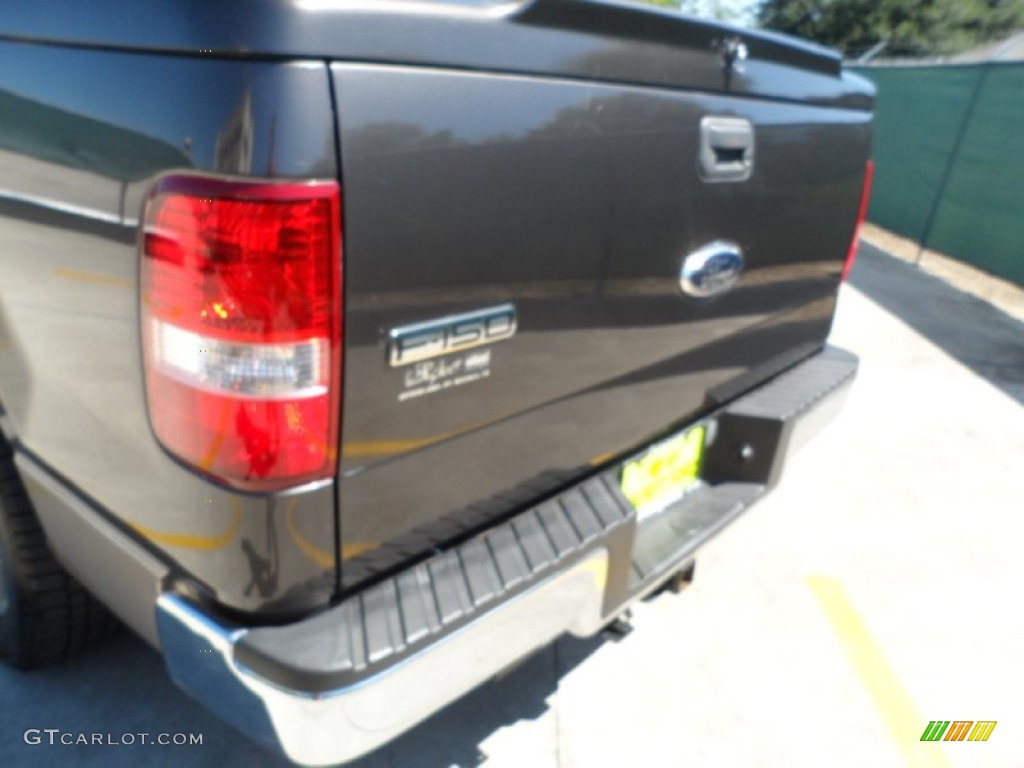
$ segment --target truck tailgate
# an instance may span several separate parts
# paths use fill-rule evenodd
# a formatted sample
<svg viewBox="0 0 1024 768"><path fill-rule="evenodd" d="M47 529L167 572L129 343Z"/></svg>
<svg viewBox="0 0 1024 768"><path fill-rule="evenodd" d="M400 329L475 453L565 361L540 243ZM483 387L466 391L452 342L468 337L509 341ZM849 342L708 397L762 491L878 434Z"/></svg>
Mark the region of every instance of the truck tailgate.
<svg viewBox="0 0 1024 768"><path fill-rule="evenodd" d="M337 63L332 68L338 106L344 204L346 353L339 496L343 583L347 586L515 510L750 388L822 346L829 330L842 263L852 237L870 139L869 112L709 93L578 80ZM396 358L388 344L397 329L444 328L450 317L489 309L503 329L502 313L515 310L515 335L488 344L416 361ZM755 140L753 173L742 181L709 181L700 170L701 121L708 117L748 120ZM690 298L680 288L680 268L686 255L721 240L741 250L746 266L734 288L713 299Z"/></svg>

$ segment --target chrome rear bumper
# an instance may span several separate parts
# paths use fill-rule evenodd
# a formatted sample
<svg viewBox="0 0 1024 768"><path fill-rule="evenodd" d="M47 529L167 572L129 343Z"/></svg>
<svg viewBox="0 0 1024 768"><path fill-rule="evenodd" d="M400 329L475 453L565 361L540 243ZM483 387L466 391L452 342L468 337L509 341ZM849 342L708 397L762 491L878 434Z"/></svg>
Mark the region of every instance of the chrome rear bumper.
<svg viewBox="0 0 1024 768"><path fill-rule="evenodd" d="M424 650L351 686L321 693L289 691L272 684L237 661L233 652L239 634L223 630L182 599L165 593L158 601L158 622L168 667L176 683L239 729L303 765L327 765L353 759L385 743L498 672L566 632L585 636L597 632L602 626L601 608L607 574L608 555L602 548L588 554L568 570L558 573Z"/></svg>

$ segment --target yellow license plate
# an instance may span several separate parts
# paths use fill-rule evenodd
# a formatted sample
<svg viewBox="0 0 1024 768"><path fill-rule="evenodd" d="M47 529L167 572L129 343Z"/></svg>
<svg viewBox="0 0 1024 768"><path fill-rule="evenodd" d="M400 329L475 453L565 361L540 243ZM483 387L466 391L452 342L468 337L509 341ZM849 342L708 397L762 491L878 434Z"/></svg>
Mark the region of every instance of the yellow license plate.
<svg viewBox="0 0 1024 768"><path fill-rule="evenodd" d="M698 482L700 468L704 445L705 426L697 426L652 447L639 458L624 464L621 477L621 488L623 493L636 509L638 518L643 518L660 512L679 499Z"/></svg>

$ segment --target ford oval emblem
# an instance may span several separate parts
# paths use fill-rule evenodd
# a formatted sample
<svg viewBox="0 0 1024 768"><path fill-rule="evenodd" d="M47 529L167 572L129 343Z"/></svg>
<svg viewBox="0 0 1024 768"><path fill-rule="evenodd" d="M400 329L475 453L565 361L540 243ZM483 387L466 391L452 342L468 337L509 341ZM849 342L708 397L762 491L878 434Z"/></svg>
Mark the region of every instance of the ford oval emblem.
<svg viewBox="0 0 1024 768"><path fill-rule="evenodd" d="M680 272L680 287L686 295L697 298L708 298L720 295L732 288L739 278L743 270L744 260L740 247L735 243L720 241L715 241L691 253L684 258Z"/></svg>

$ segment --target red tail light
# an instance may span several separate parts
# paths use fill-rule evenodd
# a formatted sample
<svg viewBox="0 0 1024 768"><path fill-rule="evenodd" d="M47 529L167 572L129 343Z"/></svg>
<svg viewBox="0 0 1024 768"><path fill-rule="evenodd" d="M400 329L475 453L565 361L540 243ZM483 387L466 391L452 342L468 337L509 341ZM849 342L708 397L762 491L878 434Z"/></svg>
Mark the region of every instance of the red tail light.
<svg viewBox="0 0 1024 768"><path fill-rule="evenodd" d="M866 166L859 209L855 225L853 236L841 276L841 282L846 280L853 266L858 246L859 234L862 225L866 218L870 196L873 179L874 165L873 160L868 159Z"/></svg>
<svg viewBox="0 0 1024 768"><path fill-rule="evenodd" d="M341 259L340 190L335 182L238 181L196 176L172 176L157 182L146 203L140 274L142 335L149 414L153 430L164 447L181 461L229 485L250 490L274 490L331 477L335 470L341 388Z"/></svg>

